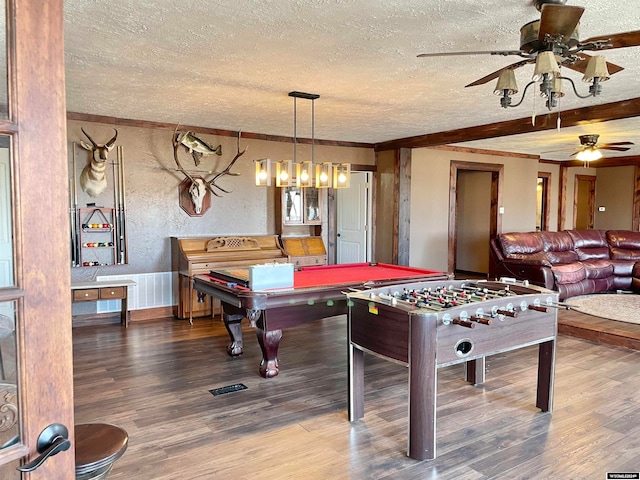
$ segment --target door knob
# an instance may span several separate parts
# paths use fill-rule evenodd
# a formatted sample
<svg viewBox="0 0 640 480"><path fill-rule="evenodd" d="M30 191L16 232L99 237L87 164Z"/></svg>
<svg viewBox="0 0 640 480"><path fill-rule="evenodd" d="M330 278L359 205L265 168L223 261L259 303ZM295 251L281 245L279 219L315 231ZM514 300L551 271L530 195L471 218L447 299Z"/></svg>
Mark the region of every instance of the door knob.
<svg viewBox="0 0 640 480"><path fill-rule="evenodd" d="M37 444L37 450L40 454L37 458L26 464L17 467L17 470L24 472L32 472L38 468L50 457L60 452L68 450L71 444L68 438L68 430L64 425L58 424L52 424L45 428L38 437Z"/></svg>
<svg viewBox="0 0 640 480"><path fill-rule="evenodd" d="M341 237L341 234L339 233L337 233L337 237Z"/></svg>

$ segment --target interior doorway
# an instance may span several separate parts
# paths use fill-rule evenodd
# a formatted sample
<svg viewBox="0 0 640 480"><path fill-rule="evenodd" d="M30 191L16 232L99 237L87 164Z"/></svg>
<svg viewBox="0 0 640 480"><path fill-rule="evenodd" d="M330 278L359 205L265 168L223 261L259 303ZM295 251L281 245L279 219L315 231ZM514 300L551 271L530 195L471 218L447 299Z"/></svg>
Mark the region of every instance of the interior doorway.
<svg viewBox="0 0 640 480"><path fill-rule="evenodd" d="M573 228L579 230L594 229L595 207L595 199L596 177L588 175L576 175L574 185Z"/></svg>
<svg viewBox="0 0 640 480"><path fill-rule="evenodd" d="M501 229L500 207L502 202L503 165L452 161L450 168L450 187L448 271L453 272L489 275L489 242Z"/></svg>
<svg viewBox="0 0 640 480"><path fill-rule="evenodd" d="M336 263L340 264L366 262L371 261L372 255L371 247L372 241L371 230L372 206L371 172L359 171L351 171L350 187L346 189L338 189L336 197L337 206L336 213Z"/></svg>
<svg viewBox="0 0 640 480"><path fill-rule="evenodd" d="M549 229L550 207L550 193L551 173L545 172L538 172L536 191L536 231L544 231Z"/></svg>

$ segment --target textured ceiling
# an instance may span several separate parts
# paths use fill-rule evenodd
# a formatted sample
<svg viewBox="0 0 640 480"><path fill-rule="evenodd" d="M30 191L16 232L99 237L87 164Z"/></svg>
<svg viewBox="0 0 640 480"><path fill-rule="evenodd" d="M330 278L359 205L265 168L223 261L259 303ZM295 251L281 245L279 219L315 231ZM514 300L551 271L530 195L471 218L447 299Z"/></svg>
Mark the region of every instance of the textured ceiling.
<svg viewBox="0 0 640 480"><path fill-rule="evenodd" d="M321 95L315 102L315 138L373 143L520 118L544 114L543 101L530 95L520 107L506 110L499 107L499 98L493 95L494 81L469 89L463 86L520 58L516 57L474 56L415 58L418 53L477 50L518 50L521 25L540 17L530 0L217 0L108 0L64 0L67 110L75 112L285 136L293 135L293 99L287 96L292 89ZM601 142L631 140L639 145L623 155L640 154L640 121L620 120L615 122L471 142L467 145L482 148L536 154L549 150L576 146L580 133L599 133ZM579 31L582 38L640 29L640 3L636 1L582 0L578 3L570 0L568 4L585 6ZM603 84L602 96L582 101L569 92L561 101L561 110L640 97L640 46L605 51L608 60L626 68ZM298 100L298 137L311 136L311 101ZM529 81L534 67L529 65L515 71L521 87ZM562 71L586 91L578 72ZM547 158L567 158L567 153L543 155Z"/></svg>

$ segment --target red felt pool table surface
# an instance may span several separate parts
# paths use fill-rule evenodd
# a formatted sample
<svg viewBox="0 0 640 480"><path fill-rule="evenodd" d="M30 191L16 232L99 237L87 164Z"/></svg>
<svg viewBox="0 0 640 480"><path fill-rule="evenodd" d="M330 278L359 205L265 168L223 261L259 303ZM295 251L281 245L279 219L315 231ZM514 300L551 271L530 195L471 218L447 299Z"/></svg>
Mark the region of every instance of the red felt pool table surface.
<svg viewBox="0 0 640 480"><path fill-rule="evenodd" d="M350 264L304 267L299 271L294 272L294 288L306 288L330 285L375 282L380 281L404 280L412 278L421 278L427 275L442 274L439 271L387 264L356 263Z"/></svg>

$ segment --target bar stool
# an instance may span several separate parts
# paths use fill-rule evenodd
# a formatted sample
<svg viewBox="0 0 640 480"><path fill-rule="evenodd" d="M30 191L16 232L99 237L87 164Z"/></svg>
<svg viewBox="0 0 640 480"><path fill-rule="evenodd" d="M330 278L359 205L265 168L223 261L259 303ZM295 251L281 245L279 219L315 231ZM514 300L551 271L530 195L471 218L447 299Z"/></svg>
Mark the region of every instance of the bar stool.
<svg viewBox="0 0 640 480"><path fill-rule="evenodd" d="M75 424L75 446L76 480L102 480L106 478L116 460L122 456L128 446L128 433L120 427L114 425L102 423Z"/></svg>

